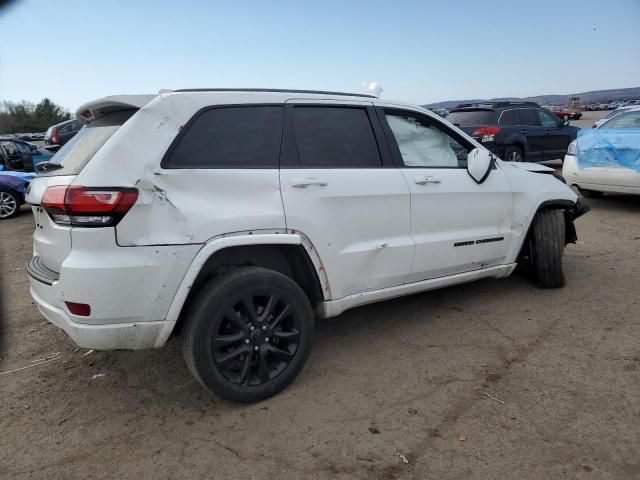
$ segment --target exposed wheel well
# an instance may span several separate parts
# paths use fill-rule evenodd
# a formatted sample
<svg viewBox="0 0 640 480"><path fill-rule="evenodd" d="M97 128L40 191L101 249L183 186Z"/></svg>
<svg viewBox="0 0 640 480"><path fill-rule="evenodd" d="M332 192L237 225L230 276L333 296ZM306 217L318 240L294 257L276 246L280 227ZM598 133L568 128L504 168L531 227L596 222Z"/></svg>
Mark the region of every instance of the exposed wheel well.
<svg viewBox="0 0 640 480"><path fill-rule="evenodd" d="M574 218L573 210L575 207L575 203L569 200L558 199L546 201L541 204L532 218L516 261L520 263L523 259L529 255L529 240L532 230L533 225L539 212L546 210L554 209L563 210L565 221L565 244L570 243L574 243L577 239L575 227L573 222Z"/></svg>
<svg viewBox="0 0 640 480"><path fill-rule="evenodd" d="M268 245L250 245L224 248L211 255L198 274L181 310L181 314L174 329L174 334L179 333L183 322L182 315L195 293L210 279L236 268L244 266L255 266L270 269L286 275L293 280L303 289L314 309L318 303L324 299L321 285L312 262L304 248L300 245Z"/></svg>

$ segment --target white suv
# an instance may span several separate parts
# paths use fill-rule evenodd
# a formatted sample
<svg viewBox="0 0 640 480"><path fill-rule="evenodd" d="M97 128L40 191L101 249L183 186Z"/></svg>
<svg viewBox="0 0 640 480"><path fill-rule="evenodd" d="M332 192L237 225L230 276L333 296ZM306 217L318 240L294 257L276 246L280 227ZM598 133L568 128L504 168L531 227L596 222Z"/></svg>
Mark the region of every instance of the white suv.
<svg viewBox="0 0 640 480"><path fill-rule="evenodd" d="M27 196L35 214L34 255L27 265L32 295L41 313L82 347L98 349L134 349L162 347L173 333L181 336L186 361L196 378L216 394L234 401L253 402L277 393L297 376L311 350L315 317L330 317L362 304L488 277L509 276L518 262L529 263L542 287L563 286L562 257L565 244L576 239L573 219L586 210L575 194L546 167L527 163L510 164L500 161L462 131L425 109L361 95L306 91L260 90L179 90L150 95L108 97L82 105L77 114L87 125L42 168Z"/></svg>

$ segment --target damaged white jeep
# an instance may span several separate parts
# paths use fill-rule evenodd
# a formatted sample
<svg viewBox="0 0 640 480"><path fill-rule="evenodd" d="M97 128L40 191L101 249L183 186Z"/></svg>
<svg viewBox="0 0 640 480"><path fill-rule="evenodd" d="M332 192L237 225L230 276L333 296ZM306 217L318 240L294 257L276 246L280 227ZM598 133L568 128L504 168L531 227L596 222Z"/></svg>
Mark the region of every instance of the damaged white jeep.
<svg viewBox="0 0 640 480"><path fill-rule="evenodd" d="M528 263L541 287L563 287L562 255L566 243L577 240L573 220L587 210L574 193L545 166L501 161L459 129L422 108L361 95L306 91L256 90L179 90L150 95L108 97L85 104L76 113L86 126L47 163L43 164L27 195L35 216L34 255L28 263L31 293L41 313L82 347L97 349L135 349L162 347L172 334L180 336L187 365L204 387L232 401L251 402L270 397L288 385L302 369L311 349L315 318L332 317L359 305L489 277L507 277L519 262Z"/></svg>

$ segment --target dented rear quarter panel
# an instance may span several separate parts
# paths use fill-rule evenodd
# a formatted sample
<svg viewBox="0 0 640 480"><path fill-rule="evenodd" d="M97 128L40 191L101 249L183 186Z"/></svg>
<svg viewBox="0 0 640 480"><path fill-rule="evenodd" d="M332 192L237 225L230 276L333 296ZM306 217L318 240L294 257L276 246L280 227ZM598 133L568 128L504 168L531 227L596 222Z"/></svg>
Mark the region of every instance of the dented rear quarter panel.
<svg viewBox="0 0 640 480"><path fill-rule="evenodd" d="M253 229L272 229L285 228L285 219L280 192L278 169L164 169L160 167L161 159L182 127L206 103L207 95L178 95L169 93L160 95L141 109L110 138L78 176L74 183L89 186L120 186L139 188L139 199L116 229L118 246L138 246L184 244L202 244L216 235ZM239 104L239 96L234 94L222 95L211 96L211 104ZM246 191L245 201L236 201ZM242 104L247 102L245 94Z"/></svg>

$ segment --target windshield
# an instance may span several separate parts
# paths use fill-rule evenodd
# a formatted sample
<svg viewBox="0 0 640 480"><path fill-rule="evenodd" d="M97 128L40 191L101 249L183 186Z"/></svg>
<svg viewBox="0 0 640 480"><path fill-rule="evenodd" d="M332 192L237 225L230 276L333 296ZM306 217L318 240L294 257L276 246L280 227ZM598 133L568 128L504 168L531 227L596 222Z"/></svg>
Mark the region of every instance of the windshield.
<svg viewBox="0 0 640 480"><path fill-rule="evenodd" d="M495 112L492 110L462 110L460 111L453 111L447 116L447 120L452 123L459 126L466 126L485 125L495 123Z"/></svg>
<svg viewBox="0 0 640 480"><path fill-rule="evenodd" d="M126 110L112 113L104 116L80 129L77 134L56 153L48 163L55 165L61 165L63 168L53 169L42 174L46 176L73 175L78 174L95 154L111 137L133 114L137 110Z"/></svg>

